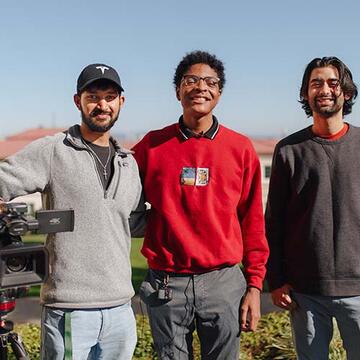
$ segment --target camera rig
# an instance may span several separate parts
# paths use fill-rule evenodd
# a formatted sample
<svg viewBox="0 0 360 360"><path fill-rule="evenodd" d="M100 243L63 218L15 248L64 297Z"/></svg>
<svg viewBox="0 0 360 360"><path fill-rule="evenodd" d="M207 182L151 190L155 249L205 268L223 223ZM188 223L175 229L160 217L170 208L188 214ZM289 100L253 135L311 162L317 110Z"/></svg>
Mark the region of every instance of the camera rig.
<svg viewBox="0 0 360 360"><path fill-rule="evenodd" d="M41 284L47 276L48 268L48 255L46 250L42 244L24 244L20 237L30 231L40 234L47 234L68 231L72 231L74 226L74 212L72 209L68 210L42 210L37 212L34 218L26 216L27 206L25 203L3 203L0 215L0 290L19 286Z"/></svg>
<svg viewBox="0 0 360 360"><path fill-rule="evenodd" d="M36 212L35 218L24 215L27 211L27 205L24 203L1 203L0 206L0 360L6 360L8 352L6 344L10 344L16 358L26 360L28 359L26 350L20 338L13 330L13 322L5 320L5 316L15 308L15 299L23 295L26 291L26 287L32 285L40 284L45 281L48 274L48 253L43 244L33 244L23 243L21 237L29 231L35 232L39 234L49 234L68 231L73 231L74 225L74 212L72 209L66 210L43 210Z"/></svg>

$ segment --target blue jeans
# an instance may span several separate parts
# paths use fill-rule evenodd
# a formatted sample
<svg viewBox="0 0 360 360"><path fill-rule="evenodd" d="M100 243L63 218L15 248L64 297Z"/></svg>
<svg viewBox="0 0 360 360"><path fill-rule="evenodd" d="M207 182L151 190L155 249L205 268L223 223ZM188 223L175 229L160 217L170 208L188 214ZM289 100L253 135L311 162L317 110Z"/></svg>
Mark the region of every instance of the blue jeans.
<svg viewBox="0 0 360 360"><path fill-rule="evenodd" d="M51 360L63 360L65 353L65 316L69 316L71 324L71 348L73 360L87 360L94 359L98 360L102 359L107 360L131 360L137 341L135 317L130 302L123 305L115 307L100 309L61 309L44 306L42 312L42 350L41 348L42 359Z"/></svg>
<svg viewBox="0 0 360 360"><path fill-rule="evenodd" d="M336 320L346 353L348 360L358 360L360 357L360 296L335 297L327 296L319 296L307 295L294 292L292 294L293 298L298 305L296 309L292 310L290 314L293 334L298 360L328 360L329 350L329 345L333 335L333 318L337 319Z"/></svg>

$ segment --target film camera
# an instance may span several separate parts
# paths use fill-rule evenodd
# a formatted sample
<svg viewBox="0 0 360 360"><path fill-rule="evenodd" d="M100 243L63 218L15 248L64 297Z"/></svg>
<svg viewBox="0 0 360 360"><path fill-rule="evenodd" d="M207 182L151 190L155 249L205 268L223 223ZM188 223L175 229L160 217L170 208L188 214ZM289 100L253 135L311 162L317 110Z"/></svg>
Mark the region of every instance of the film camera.
<svg viewBox="0 0 360 360"><path fill-rule="evenodd" d="M46 279L48 272L48 256L47 251L42 244L27 244L23 243L21 237L29 231L35 232L39 234L48 234L69 231L73 231L74 225L74 212L72 209L66 210L43 210L36 213L34 218L25 215L27 211L27 205L24 203L1 203L0 206L0 360L7 359L7 344L10 344L17 359L28 359L25 347L17 334L12 332L13 326L12 322L4 319L5 316L15 308L15 299L26 293L27 286L32 285L40 284Z"/></svg>
<svg viewBox="0 0 360 360"><path fill-rule="evenodd" d="M74 226L74 210L42 210L37 212L35 218L26 217L27 205L24 203L3 203L0 215L0 290L8 288L38 284L42 282L46 278L48 269L47 252L42 244L24 244L20 238L29 231L33 231L39 234L47 234L68 231L72 231Z"/></svg>

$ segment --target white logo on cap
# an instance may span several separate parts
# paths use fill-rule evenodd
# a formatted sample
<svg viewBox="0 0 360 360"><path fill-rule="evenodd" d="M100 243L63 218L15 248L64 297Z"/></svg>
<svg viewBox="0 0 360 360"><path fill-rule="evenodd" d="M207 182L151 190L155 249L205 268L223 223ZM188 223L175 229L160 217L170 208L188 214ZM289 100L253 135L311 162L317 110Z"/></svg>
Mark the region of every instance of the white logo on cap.
<svg viewBox="0 0 360 360"><path fill-rule="evenodd" d="M98 66L95 68L101 70L102 74L104 74L105 70L109 70L109 68L105 66Z"/></svg>

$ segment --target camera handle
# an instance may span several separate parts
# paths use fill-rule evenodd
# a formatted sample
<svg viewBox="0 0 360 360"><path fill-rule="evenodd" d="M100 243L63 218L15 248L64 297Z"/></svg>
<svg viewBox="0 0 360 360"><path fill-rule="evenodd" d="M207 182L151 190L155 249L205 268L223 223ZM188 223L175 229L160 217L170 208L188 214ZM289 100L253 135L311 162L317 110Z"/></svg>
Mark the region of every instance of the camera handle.
<svg viewBox="0 0 360 360"><path fill-rule="evenodd" d="M17 333L13 332L13 322L8 320L4 320L4 319L0 317L0 360L8 360L8 351L7 344L10 344L16 359L19 360L30 360L27 353L24 345L21 339Z"/></svg>

